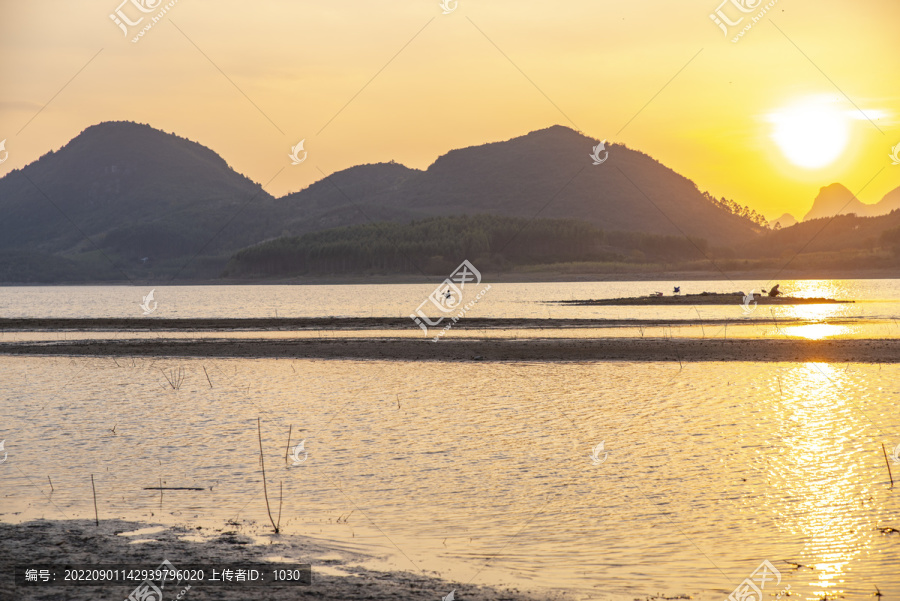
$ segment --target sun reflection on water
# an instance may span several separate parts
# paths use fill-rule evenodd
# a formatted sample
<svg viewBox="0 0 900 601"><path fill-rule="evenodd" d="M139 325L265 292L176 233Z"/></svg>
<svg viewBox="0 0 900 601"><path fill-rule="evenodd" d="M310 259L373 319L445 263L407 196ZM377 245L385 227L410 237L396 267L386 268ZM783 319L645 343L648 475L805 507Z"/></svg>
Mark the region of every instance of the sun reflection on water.
<svg viewBox="0 0 900 601"><path fill-rule="evenodd" d="M772 307L772 314L777 318L793 319L817 322L827 322L835 318L848 317L858 313L852 303L829 303L829 304L783 305ZM821 298L839 300L853 300L852 293L848 290L845 282L838 280L787 281L781 288L785 296L801 298ZM785 333L815 340L845 334L847 330L820 328L818 323L799 329L793 329L785 328Z"/></svg>
<svg viewBox="0 0 900 601"><path fill-rule="evenodd" d="M804 338L810 340L819 340L841 336L852 332L851 328L845 326L823 323L810 324L798 326L792 326L781 328L781 331L788 336L794 336Z"/></svg>
<svg viewBox="0 0 900 601"><path fill-rule="evenodd" d="M785 378L784 392L790 391L781 408L785 413L782 423L781 444L782 451L776 459L769 476L787 496L775 523L804 544L796 561L803 565L795 572L819 598L842 595L849 577L845 566L872 547L872 535L856 512L862 499L855 493L861 469L857 456L865 427L843 388L846 383L844 372L827 363L808 363L791 368Z"/></svg>

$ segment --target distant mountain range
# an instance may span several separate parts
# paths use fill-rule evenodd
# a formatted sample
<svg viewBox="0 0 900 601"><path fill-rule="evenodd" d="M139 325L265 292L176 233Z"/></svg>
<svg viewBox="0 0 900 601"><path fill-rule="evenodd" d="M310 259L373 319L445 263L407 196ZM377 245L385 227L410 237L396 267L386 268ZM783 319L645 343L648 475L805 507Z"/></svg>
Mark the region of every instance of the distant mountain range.
<svg viewBox="0 0 900 601"><path fill-rule="evenodd" d="M871 205L863 203L855 197L851 191L841 184L834 183L821 189L814 201L811 209L803 218L803 222L824 217L831 217L837 215L855 214L861 217L872 217L885 215L896 209L900 208L900 188L895 189L884 196L880 202Z"/></svg>
<svg viewBox="0 0 900 601"><path fill-rule="evenodd" d="M769 223L774 227L785 228L790 227L798 223L798 222L790 213L786 213L781 216L775 220Z"/></svg>
<svg viewBox="0 0 900 601"><path fill-rule="evenodd" d="M616 144L607 144L608 160L601 165L593 165L588 155L597 141L559 125L507 141L449 151L422 172L395 164L364 165L341 171L283 199L300 208L306 218L294 224L294 232L315 231L337 226L363 224L369 221L394 221L437 216L487 214L515 217L534 217L581 220L606 230L634 231L665 235L685 235L702 238L715 245L747 240L762 231L754 222L716 206L689 180L644 154Z"/></svg>
<svg viewBox="0 0 900 601"><path fill-rule="evenodd" d="M56 281L69 272L77 279L166 278L216 277L235 251L268 239L378 221L400 222L440 216L490 214L504 217L575 219L606 230L695 237L717 246L750 240L763 231L759 224L713 201L692 182L644 154L616 144L607 145L608 161L594 166L588 155L597 141L559 125L506 141L453 150L438 158L427 170L416 170L394 163L362 165L334 173L298 192L275 199L258 184L231 169L223 158L201 144L137 123L108 121L88 128L62 148L0 178L0 281L27 281L43 273L38 279Z"/></svg>
<svg viewBox="0 0 900 601"><path fill-rule="evenodd" d="M840 215L847 215L854 214L861 217L873 217L886 215L897 209L900 209L900 188L896 188L884 196L877 204L865 204L855 197L850 190L840 183L834 183L820 189L819 193L814 200L812 208L803 216L802 221L807 221ZM777 223L783 228L789 227L799 222L791 215L787 213L769 223L773 226Z"/></svg>
<svg viewBox="0 0 900 601"><path fill-rule="evenodd" d="M62 148L0 178L0 282L43 282L216 279L227 269L253 269L253 262L232 262L239 251L282 239L270 249L320 249L320 241L333 240L345 245L377 237L378 228L297 241L298 236L340 228L384 222L407 224L410 229L385 229L398 239L410 241L411 232L423 231L422 219L483 215L513 221L442 221L440 227L471 241L483 237L487 224L497 233L530 220L565 220L569 225L542 223L530 236L567 231L579 223L589 226L590 252L582 257L568 244L566 261L619 257L635 263L660 254L660 249L675 248L666 237L691 238L690 247L713 253L752 247L770 233L759 215L733 201L713 198L690 181L647 155L618 144L606 144L606 161L596 166L589 155L598 142L566 127L555 126L506 141L452 150L422 171L391 162L356 166L332 174L298 192L275 198L253 181L231 169L223 158L201 144L138 123L107 122L89 127ZM873 207L860 203L841 185L824 187L805 221L847 206L843 212L888 211L900 205L900 188ZM522 246L513 257L496 256L497 266L507 261L533 262L541 259ZM490 244L478 246L488 257L504 244L500 236ZM866 228L874 232L887 228L874 223ZM792 247L791 234L778 239ZM791 230L784 215L781 233ZM605 235L615 232L641 234L637 236ZM316 268L326 269L329 263L319 261ZM345 248L348 257L360 250Z"/></svg>

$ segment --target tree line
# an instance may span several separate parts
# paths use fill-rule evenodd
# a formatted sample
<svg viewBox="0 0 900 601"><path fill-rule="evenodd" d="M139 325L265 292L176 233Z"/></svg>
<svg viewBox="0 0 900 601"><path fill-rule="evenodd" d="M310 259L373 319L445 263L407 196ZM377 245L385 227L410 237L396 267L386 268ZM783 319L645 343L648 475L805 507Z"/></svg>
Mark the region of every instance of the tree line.
<svg viewBox="0 0 900 601"><path fill-rule="evenodd" d="M578 262L668 262L702 258L707 248L706 240L631 232L607 232L581 221L560 219L528 219L487 215L428 218L407 223L384 222L338 228L292 237L282 237L241 250L231 258L225 276L247 276L403 273L446 273L465 259L485 268L506 268L515 266Z"/></svg>

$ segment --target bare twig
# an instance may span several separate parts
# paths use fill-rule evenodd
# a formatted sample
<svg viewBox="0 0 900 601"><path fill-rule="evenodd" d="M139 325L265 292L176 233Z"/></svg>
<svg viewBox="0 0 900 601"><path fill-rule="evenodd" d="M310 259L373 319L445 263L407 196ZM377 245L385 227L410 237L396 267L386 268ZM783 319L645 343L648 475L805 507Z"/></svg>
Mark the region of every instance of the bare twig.
<svg viewBox="0 0 900 601"><path fill-rule="evenodd" d="M184 368L178 368L177 370L173 368L166 372L161 369L162 373L173 390L179 390L183 383L185 376Z"/></svg>
<svg viewBox="0 0 900 601"><path fill-rule="evenodd" d="M891 483L891 488L893 488L894 483L891 472L890 466L884 445L883 443L881 444L885 460L889 474L889 476Z"/></svg>
<svg viewBox="0 0 900 601"><path fill-rule="evenodd" d="M91 474L91 479L94 505L95 509L95 524L99 527L99 521L97 505L96 492L94 481L93 474Z"/></svg>
<svg viewBox="0 0 900 601"><path fill-rule="evenodd" d="M267 508L267 512L276 534L279 534L279 528L272 517L267 494L267 488L264 464L264 458L261 435L261 422L258 416L258 434L260 450L260 463L263 477L264 493Z"/></svg>
<svg viewBox="0 0 900 601"><path fill-rule="evenodd" d="M50 483L51 489L51 493L54 492L54 488L52 484L52 479L51 481L49 474L48 477L48 482Z"/></svg>
<svg viewBox="0 0 900 601"><path fill-rule="evenodd" d="M280 521L282 509L283 493L283 481L280 481L279 507L278 518L276 528L276 534L280 528Z"/></svg>
<svg viewBox="0 0 900 601"><path fill-rule="evenodd" d="M292 431L292 423L289 427L289 433L288 440L285 453L285 463L287 464L290 447Z"/></svg>

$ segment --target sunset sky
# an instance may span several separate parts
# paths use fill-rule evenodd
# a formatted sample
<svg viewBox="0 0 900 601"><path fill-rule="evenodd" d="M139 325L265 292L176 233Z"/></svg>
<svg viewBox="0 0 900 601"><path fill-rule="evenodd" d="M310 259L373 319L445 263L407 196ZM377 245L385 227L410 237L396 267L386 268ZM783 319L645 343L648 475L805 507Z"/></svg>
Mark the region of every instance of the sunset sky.
<svg viewBox="0 0 900 601"><path fill-rule="evenodd" d="M900 4L894 0L843 2L836 0L780 0L736 44L711 19L718 0L620 2L577 0L554 3L525 0L459 0L456 9L444 16L438 0L394 0L390 2L273 0L258 2L179 0L137 43L110 19L122 0L43 1L0 4L0 135L10 156L0 167L0 176L62 146L89 125L112 120L136 121L195 140L219 153L233 168L260 183L276 196L301 189L324 175L358 164L393 160L422 169L451 149L507 139L558 123L647 153L717 196L728 196L773 218L786 211L802 218L820 187L839 181L855 192L863 202L874 203L900 184L900 166L891 166L890 149L900 143L900 35ZM303 164L291 167L288 152L303 138L309 155ZM121 10L135 20L142 15L129 1ZM741 14L730 2L721 10L735 19Z"/></svg>

